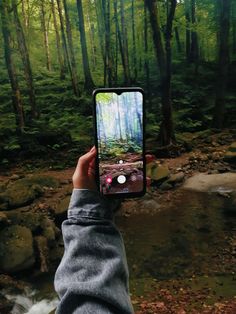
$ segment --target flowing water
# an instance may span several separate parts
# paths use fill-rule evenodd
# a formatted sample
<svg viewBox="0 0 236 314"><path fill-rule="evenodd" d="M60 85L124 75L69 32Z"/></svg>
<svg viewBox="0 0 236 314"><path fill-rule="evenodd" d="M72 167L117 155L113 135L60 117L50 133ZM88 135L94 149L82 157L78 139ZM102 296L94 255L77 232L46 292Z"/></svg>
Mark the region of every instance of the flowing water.
<svg viewBox="0 0 236 314"><path fill-rule="evenodd" d="M178 199L168 205L168 209L152 215L148 214L137 215L126 218L121 217L117 218L117 223L124 238L130 272L130 285L132 295L144 295L153 288L153 282L157 287L159 283L168 283L172 280L181 280L181 285L186 284L194 290L200 287L207 287L213 291L216 297L220 295L224 298L229 298L236 295L236 265L235 261L236 253L236 223L235 210L230 199L226 199L213 193L197 193L182 190L179 194ZM56 306L57 300L52 284L53 276L46 275L36 284L34 292L26 291L24 296L7 296L13 298L16 304L13 314L27 313L32 314L48 314Z"/></svg>

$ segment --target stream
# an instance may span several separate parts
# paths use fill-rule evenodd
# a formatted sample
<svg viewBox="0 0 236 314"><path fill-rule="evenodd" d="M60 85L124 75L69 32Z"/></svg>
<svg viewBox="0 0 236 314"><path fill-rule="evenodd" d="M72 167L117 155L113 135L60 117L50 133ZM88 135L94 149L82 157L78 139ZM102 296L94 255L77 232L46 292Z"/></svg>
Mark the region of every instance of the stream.
<svg viewBox="0 0 236 314"><path fill-rule="evenodd" d="M219 196L214 193L202 193L185 190L179 190L178 199L170 203L167 209L159 213L151 214L134 215L129 217L117 217L116 221L124 238L130 273L130 289L132 298L138 296L145 298L148 293L156 288L166 286L170 287L170 282L174 282L182 286L188 285L192 290L203 288L210 290L209 304L215 302L219 296L225 299L234 297L236 293L236 265L235 261L236 255L236 217L231 199ZM17 296L8 295L8 299L13 299L16 304L12 313L17 314L25 313L32 314L48 314L54 309L57 303L57 298L53 289L53 274L42 276L36 283L31 281L35 291L26 290L25 295Z"/></svg>

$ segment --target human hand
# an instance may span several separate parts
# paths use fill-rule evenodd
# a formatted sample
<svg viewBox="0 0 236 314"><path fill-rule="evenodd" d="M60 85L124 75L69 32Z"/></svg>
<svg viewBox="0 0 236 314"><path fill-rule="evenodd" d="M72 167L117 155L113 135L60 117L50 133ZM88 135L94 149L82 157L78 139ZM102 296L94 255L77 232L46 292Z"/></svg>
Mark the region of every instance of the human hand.
<svg viewBox="0 0 236 314"><path fill-rule="evenodd" d="M97 190L97 186L95 180L95 157L97 153L95 146L93 146L91 150L87 153L80 157L78 161L77 166L74 173L72 178L73 186L74 188L81 189Z"/></svg>

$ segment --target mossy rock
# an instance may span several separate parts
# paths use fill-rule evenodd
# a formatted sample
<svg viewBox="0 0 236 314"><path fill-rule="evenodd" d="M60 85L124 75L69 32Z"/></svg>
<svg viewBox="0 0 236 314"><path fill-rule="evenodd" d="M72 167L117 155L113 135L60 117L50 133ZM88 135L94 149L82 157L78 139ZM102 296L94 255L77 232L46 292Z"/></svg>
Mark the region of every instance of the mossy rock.
<svg viewBox="0 0 236 314"><path fill-rule="evenodd" d="M44 175L32 175L32 176L18 180L17 182L19 182L19 181L23 184L29 186L34 185L32 184L38 185L42 187L48 187L55 188L59 187L59 182L56 178Z"/></svg>
<svg viewBox="0 0 236 314"><path fill-rule="evenodd" d="M157 182L161 182L165 179L169 177L169 170L167 166L165 165L160 165L155 162L150 162L152 163L148 163L146 167L146 175L152 179L153 180Z"/></svg>
<svg viewBox="0 0 236 314"><path fill-rule="evenodd" d="M1 204L6 204L6 200L7 200L7 209L11 209L21 207L27 205L31 203L38 197L43 194L43 190L39 185L35 185L29 186L24 184L19 180L9 185L7 189L1 197L5 202Z"/></svg>
<svg viewBox="0 0 236 314"><path fill-rule="evenodd" d="M43 194L43 187L48 187L57 188L59 185L59 181L53 177L42 175L33 175L33 176L17 180L9 184L4 192L0 194L0 209L2 210L18 208L27 205L31 204L35 199Z"/></svg>
<svg viewBox="0 0 236 314"><path fill-rule="evenodd" d="M7 217L11 222L13 224L24 226L30 229L33 234L34 235L38 235L42 234L50 241L56 240L55 239L55 230L56 228L54 222L48 218L48 217L41 213L24 212L22 211L16 210L12 210L10 211L6 211L4 212Z"/></svg>
<svg viewBox="0 0 236 314"><path fill-rule="evenodd" d="M0 231L0 269L4 272L12 273L15 272L27 269L33 266L35 260L33 246L33 239L31 231L27 228L22 226L16 225L11 225L13 226L7 227Z"/></svg>

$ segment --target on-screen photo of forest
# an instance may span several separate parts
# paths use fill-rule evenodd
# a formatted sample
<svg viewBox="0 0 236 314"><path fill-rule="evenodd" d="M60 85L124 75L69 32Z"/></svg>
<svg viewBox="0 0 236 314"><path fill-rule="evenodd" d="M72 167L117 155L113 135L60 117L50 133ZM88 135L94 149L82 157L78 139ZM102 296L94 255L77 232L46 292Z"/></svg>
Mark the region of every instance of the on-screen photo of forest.
<svg viewBox="0 0 236 314"><path fill-rule="evenodd" d="M53 285L55 273L64 253L62 224L67 218L69 204L73 189L73 175L79 159L95 145L93 106L93 91L97 89L139 87L144 91L145 107L145 123L142 127L142 99L139 93L106 94L98 93L97 111L101 184L100 194L141 191L144 169L146 174L146 194L141 197L114 200L103 195L115 214L114 221L124 240L129 272L130 295L135 314L199 314L236 314L236 10L236 0L0 0L0 314L55 314L59 299ZM104 252L99 253L101 258L115 255ZM141 149L145 142L144 157ZM94 299L99 300L100 290ZM145 170L141 158L145 158ZM90 177L93 182L93 168ZM142 133L145 128L145 139Z"/></svg>
<svg viewBox="0 0 236 314"><path fill-rule="evenodd" d="M97 123L98 145L99 171L101 191L105 194L114 193L122 193L141 192L143 189L143 96L141 92L124 92L120 95L116 93L100 93L96 94L96 117Z"/></svg>

